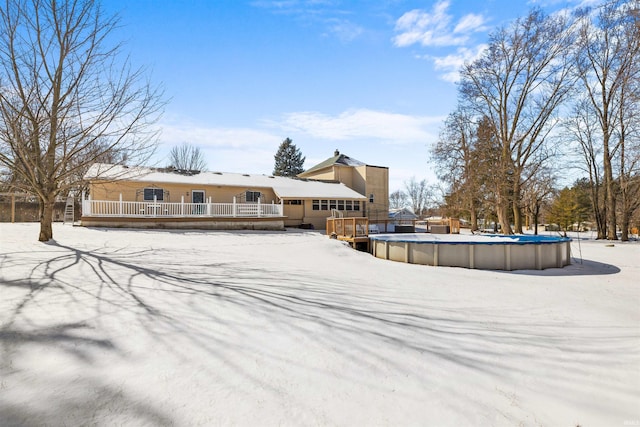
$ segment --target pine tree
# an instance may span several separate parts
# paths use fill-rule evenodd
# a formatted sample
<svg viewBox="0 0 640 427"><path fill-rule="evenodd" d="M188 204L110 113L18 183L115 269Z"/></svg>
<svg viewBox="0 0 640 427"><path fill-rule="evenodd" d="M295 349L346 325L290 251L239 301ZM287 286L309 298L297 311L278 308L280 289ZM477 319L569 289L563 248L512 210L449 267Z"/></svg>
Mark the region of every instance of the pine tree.
<svg viewBox="0 0 640 427"><path fill-rule="evenodd" d="M571 188L566 187L559 192L551 206L549 218L551 222L557 223L561 228L566 231L570 229L574 223L579 224L585 220L589 209L588 200L585 200L585 194L579 187L575 186Z"/></svg>
<svg viewBox="0 0 640 427"><path fill-rule="evenodd" d="M302 155L300 150L295 145L290 138L286 138L280 145L278 151L274 157L275 163L273 175L278 176L293 177L304 171L303 166L305 159Z"/></svg>

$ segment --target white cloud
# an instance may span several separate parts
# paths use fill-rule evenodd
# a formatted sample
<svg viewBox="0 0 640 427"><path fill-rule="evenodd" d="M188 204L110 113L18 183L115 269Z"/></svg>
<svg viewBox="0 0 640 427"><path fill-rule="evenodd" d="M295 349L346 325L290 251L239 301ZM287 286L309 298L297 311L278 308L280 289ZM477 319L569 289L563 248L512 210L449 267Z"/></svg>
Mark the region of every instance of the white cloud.
<svg viewBox="0 0 640 427"><path fill-rule="evenodd" d="M221 128L207 127L190 124L179 124L165 123L161 125L161 134L159 139L162 144L173 146L186 142L204 148L231 148L235 149L242 148L263 146L266 144L275 145L279 144L279 137L268 132L260 130L245 128Z"/></svg>
<svg viewBox="0 0 640 427"><path fill-rule="evenodd" d="M198 147L202 150L209 170L243 173L259 173L270 174L273 168L273 156L283 139L281 136L256 128L220 128L195 125L187 121L183 123L166 122L161 125L161 134L159 140L159 149L155 156L155 164L159 166L166 165L170 149L185 142Z"/></svg>
<svg viewBox="0 0 640 427"><path fill-rule="evenodd" d="M541 7L553 7L559 4L564 4L568 3L567 7L571 8L591 6L595 6L603 3L605 1L603 0L544 0L529 0L528 4L535 5Z"/></svg>
<svg viewBox="0 0 640 427"><path fill-rule="evenodd" d="M368 139L390 143L401 144L424 142L433 138L434 131L436 132L442 117L415 116L364 109L352 109L344 112L336 116L332 116L317 112L298 112L286 114L280 122L270 124L280 128L284 131L302 133L314 138L336 141L354 139Z"/></svg>
<svg viewBox="0 0 640 427"><path fill-rule="evenodd" d="M227 149L205 150L209 167L209 170L224 172L262 174L271 174L274 166L274 155L281 140L272 147L268 147L263 149L255 147L240 150L236 149Z"/></svg>
<svg viewBox="0 0 640 427"><path fill-rule="evenodd" d="M334 36L343 42L350 42L361 36L366 31L363 27L343 18L346 15L354 15L354 13L339 2L332 0L257 0L250 3L252 6L270 11L276 14L290 15L306 25L310 24L322 27L321 31L323 36Z"/></svg>
<svg viewBox="0 0 640 427"><path fill-rule="evenodd" d="M289 12L296 9L300 7L300 2L296 0L258 0L250 3L252 6L261 8L268 9L275 11Z"/></svg>
<svg viewBox="0 0 640 427"><path fill-rule="evenodd" d="M452 26L453 16L447 12L450 4L449 0L441 0L434 5L431 11L415 9L405 13L396 21L395 31L399 33L392 39L396 47L404 47L417 44L424 46L457 46L465 44L469 38L469 34L476 31L483 31L486 20L482 15L472 14L465 15L456 24Z"/></svg>
<svg viewBox="0 0 640 427"><path fill-rule="evenodd" d="M485 25L486 19L484 16L476 14L468 14L459 20L458 23L454 29L454 33L461 33L482 31L486 31L487 27Z"/></svg>
<svg viewBox="0 0 640 427"><path fill-rule="evenodd" d="M306 167L310 167L330 156L336 148L371 164L397 167L408 162L424 163L427 154L415 155L422 152L435 140L444 117L410 115L365 109L351 109L335 115L312 111L286 113L276 120L264 120L252 126L235 128L206 126L191 123L188 119L174 118L165 121L161 126L160 146L155 159L156 165L166 165L169 151L172 147L186 142L199 147L203 152L209 170L233 172L270 174L273 169L273 157L284 137L291 137L307 157ZM400 156L401 160L394 160L394 156Z"/></svg>
<svg viewBox="0 0 640 427"><path fill-rule="evenodd" d="M472 48L461 47L456 50L456 52L443 57L433 57L434 64L436 69L445 72L441 77L444 81L456 82L459 80L459 69L467 62L471 62L478 58L488 46L485 44L481 44Z"/></svg>
<svg viewBox="0 0 640 427"><path fill-rule="evenodd" d="M332 19L328 29L328 33L335 35L338 39L344 42L349 42L354 40L364 33L364 29L360 26L347 20L337 19Z"/></svg>

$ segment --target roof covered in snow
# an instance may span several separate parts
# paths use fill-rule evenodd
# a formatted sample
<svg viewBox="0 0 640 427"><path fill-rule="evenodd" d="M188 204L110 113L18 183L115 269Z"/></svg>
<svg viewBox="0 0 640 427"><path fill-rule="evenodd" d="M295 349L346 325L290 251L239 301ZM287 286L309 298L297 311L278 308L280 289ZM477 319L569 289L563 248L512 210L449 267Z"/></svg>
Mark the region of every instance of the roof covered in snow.
<svg viewBox="0 0 640 427"><path fill-rule="evenodd" d="M338 150L336 150L333 157L328 158L328 159L320 163L305 171L302 175L306 173L311 172L335 165L349 166L354 167L362 166L366 165L365 163L340 153Z"/></svg>
<svg viewBox="0 0 640 427"><path fill-rule="evenodd" d="M406 208L403 208L399 209L390 209L389 212L389 218L396 219L400 218L405 219L417 219L418 217L415 213L410 210Z"/></svg>
<svg viewBox="0 0 640 427"><path fill-rule="evenodd" d="M351 199L366 200L364 196L341 183L310 180L258 174L246 174L222 172L209 172L177 171L169 169L142 167L131 167L101 163L96 163L90 167L84 178L89 181L104 180L110 181L121 180L160 183L206 185L228 186L248 188L272 188L279 198L291 199L310 198L335 199Z"/></svg>

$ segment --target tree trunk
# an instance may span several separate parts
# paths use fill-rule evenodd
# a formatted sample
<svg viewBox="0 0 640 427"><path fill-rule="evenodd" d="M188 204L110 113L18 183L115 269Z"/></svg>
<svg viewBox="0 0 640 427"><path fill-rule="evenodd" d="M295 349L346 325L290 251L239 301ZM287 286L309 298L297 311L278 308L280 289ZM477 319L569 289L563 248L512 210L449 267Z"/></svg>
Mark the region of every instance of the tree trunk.
<svg viewBox="0 0 640 427"><path fill-rule="evenodd" d="M615 197L613 173L607 133L605 128L605 134L603 148L604 153L603 155L604 183L606 194L605 204L606 212L607 236L607 240L617 240L616 206L616 197Z"/></svg>
<svg viewBox="0 0 640 427"><path fill-rule="evenodd" d="M521 192L520 178L520 174L521 173L517 172L514 174L513 181L511 199L511 203L513 215L514 223L513 233L519 234L523 234L522 223L522 211L520 206Z"/></svg>
<svg viewBox="0 0 640 427"><path fill-rule="evenodd" d="M621 225L621 241L629 241L629 217L626 211L624 211L623 210L620 227Z"/></svg>
<svg viewBox="0 0 640 427"><path fill-rule="evenodd" d="M478 229L478 219L477 210L475 206L476 205L472 205L470 209L471 230L473 232L477 231Z"/></svg>
<svg viewBox="0 0 640 427"><path fill-rule="evenodd" d="M629 241L630 212L628 208L629 205L626 192L624 190L621 195L621 204L622 206L620 222L621 234L621 241Z"/></svg>
<svg viewBox="0 0 640 427"><path fill-rule="evenodd" d="M533 213L534 229L534 235L538 235L538 223L540 207L540 203L536 200L534 209Z"/></svg>
<svg viewBox="0 0 640 427"><path fill-rule="evenodd" d="M601 240L606 238L606 221L605 216L606 208L603 207L601 208L600 198L599 183L591 181L590 182L591 201L593 214L596 222L597 235L597 239Z"/></svg>
<svg viewBox="0 0 640 427"><path fill-rule="evenodd" d="M596 213L597 238L599 240L606 239L607 234L606 233L606 221L605 214L601 211L603 210L598 209Z"/></svg>
<svg viewBox="0 0 640 427"><path fill-rule="evenodd" d="M509 213L512 209L511 200L509 196L510 186L504 182L499 182L497 186L496 197L497 195L496 206L496 213L501 229L501 233L507 235L514 234L510 225L510 217Z"/></svg>
<svg viewBox="0 0 640 427"><path fill-rule="evenodd" d="M45 242L51 240L53 237L52 226L54 206L55 201L40 201L41 209L40 228L39 241Z"/></svg>
<svg viewBox="0 0 640 427"><path fill-rule="evenodd" d="M512 206L514 221L514 227L513 232L518 234L522 234L523 233L522 222L522 212L520 208L519 204L517 200L517 196L514 195L514 199L512 202Z"/></svg>
<svg viewBox="0 0 640 427"><path fill-rule="evenodd" d="M497 211L498 220L500 224L502 234L509 235L513 234L510 224L509 217L509 211L510 207L507 201L503 199L498 202Z"/></svg>

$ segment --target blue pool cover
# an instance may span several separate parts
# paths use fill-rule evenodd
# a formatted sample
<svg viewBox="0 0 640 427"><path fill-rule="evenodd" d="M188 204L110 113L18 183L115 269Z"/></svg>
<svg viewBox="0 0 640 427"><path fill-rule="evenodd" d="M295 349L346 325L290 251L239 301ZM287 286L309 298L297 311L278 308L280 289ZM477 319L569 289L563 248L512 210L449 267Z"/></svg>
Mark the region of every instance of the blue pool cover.
<svg viewBox="0 0 640 427"><path fill-rule="evenodd" d="M416 233L414 234L381 234L368 237L372 240L378 241L399 242L424 243L443 244L461 244L484 245L513 245L536 244L549 244L572 241L569 237L553 236L529 235L506 235L490 234L474 235L442 234Z"/></svg>

